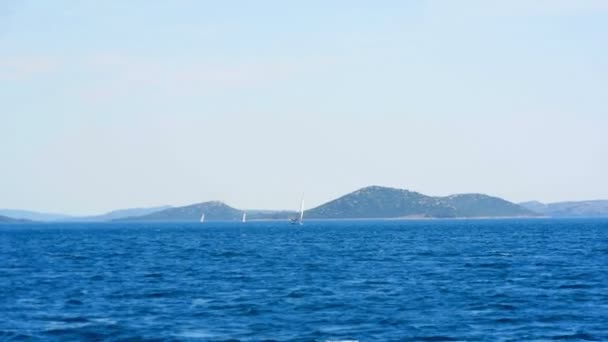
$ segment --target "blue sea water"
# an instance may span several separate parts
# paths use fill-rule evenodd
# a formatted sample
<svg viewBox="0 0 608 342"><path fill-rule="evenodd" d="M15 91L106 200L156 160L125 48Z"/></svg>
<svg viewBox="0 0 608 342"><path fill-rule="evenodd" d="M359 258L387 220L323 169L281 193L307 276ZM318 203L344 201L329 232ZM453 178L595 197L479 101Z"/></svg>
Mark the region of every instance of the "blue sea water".
<svg viewBox="0 0 608 342"><path fill-rule="evenodd" d="M154 224L126 223L0 225L0 340L105 340L300 341L437 341L608 340L608 220L462 220L307 222L302 227L280 222L220 223L191 224L175 223Z"/></svg>

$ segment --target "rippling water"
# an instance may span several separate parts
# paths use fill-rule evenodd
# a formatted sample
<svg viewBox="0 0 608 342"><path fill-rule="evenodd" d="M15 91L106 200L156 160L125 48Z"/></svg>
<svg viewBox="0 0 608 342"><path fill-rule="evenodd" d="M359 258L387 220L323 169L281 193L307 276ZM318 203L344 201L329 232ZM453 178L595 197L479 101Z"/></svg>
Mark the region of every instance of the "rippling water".
<svg viewBox="0 0 608 342"><path fill-rule="evenodd" d="M181 224L86 224L0 225L0 339L29 340L140 339L225 341L294 340L300 341L483 340L489 341L570 339L608 341L608 220L431 220L427 221L309 222L300 228L276 222Z"/></svg>

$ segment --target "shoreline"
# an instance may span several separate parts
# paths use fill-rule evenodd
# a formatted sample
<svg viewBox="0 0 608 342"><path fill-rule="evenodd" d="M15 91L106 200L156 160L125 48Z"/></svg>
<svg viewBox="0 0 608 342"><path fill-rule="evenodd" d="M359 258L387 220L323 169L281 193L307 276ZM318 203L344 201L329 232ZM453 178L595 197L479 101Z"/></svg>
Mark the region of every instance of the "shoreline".
<svg viewBox="0 0 608 342"><path fill-rule="evenodd" d="M509 216L493 217L451 217L447 218L429 217L408 217L386 218L341 218L319 219L314 218L305 220L304 223L309 222L321 222L374 221L448 221L452 220L456 221L495 220L557 220L569 219L571 220L580 219L608 219L608 217L562 217L540 216ZM154 224L173 223L198 224L203 225L211 223L231 223L240 224L270 222L282 222L289 223L289 219L251 219L244 223L237 220L210 220L203 223L196 221L181 220L145 221L127 220L129 221L36 221L0 222L0 225L20 225L43 224L109 224Z"/></svg>

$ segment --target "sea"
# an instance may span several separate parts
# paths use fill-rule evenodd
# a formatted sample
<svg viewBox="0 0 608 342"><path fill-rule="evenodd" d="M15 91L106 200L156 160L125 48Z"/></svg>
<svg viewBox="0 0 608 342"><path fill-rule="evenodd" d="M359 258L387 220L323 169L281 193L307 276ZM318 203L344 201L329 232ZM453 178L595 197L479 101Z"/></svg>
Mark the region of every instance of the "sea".
<svg viewBox="0 0 608 342"><path fill-rule="evenodd" d="M397 341L535 341L568 340L608 341L608 219L502 219L494 220L308 221L301 226L285 222L125 223L90 223L0 224L0 341Z"/></svg>

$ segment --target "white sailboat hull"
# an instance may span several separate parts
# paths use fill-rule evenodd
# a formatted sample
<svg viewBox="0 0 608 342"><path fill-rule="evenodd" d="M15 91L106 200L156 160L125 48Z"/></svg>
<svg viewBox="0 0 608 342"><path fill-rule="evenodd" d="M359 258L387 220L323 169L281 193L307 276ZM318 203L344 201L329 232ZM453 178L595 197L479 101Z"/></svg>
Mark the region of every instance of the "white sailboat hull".
<svg viewBox="0 0 608 342"><path fill-rule="evenodd" d="M304 212L304 198L302 197L300 208L299 216L290 220L291 223L294 224L302 225L303 224Z"/></svg>

